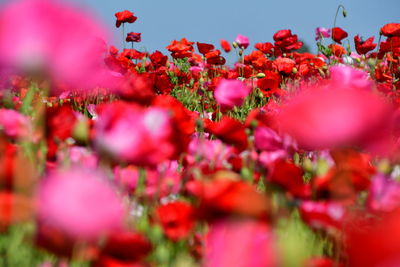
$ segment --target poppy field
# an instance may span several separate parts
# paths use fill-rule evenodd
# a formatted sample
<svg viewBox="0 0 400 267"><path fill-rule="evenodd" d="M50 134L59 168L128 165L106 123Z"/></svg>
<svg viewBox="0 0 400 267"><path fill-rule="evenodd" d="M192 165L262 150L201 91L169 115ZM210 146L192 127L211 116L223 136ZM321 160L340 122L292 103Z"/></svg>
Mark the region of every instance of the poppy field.
<svg viewBox="0 0 400 267"><path fill-rule="evenodd" d="M380 38L351 36L335 21L333 28L315 28L315 53L308 52L300 38L292 29L279 29L263 43L253 43L244 35L215 44L184 38L160 45L160 51L137 49L142 33L130 32L137 18L133 9L115 13L115 25L104 26L87 12L67 2L53 0L17 0L0 4L0 266L81 267L198 267L395 267L400 265L400 23L389 22L376 30ZM110 31L116 31L121 37L118 43L112 43ZM346 9L339 5L336 15L347 17ZM231 63L226 58L233 56L236 60Z"/></svg>

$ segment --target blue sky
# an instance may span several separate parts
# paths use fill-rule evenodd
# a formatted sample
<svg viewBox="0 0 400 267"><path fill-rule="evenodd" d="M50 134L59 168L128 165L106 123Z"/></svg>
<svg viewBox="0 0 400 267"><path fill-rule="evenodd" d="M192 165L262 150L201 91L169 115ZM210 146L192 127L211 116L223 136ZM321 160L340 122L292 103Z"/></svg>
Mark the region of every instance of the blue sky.
<svg viewBox="0 0 400 267"><path fill-rule="evenodd" d="M139 46L151 52L157 49L165 52L164 48L174 39L185 37L191 41L209 42L219 47L219 39L225 39L231 41L240 33L249 37L252 46L257 42L272 41L272 35L279 29L290 29L309 45L311 49L315 51L314 31L316 27L332 27L336 10L339 4L343 4L346 8L348 15L346 19L340 15L337 20L337 25L348 31L352 44L354 35L359 34L365 38L375 35L377 39L380 27L389 22L400 22L400 0L300 0L273 1L269 0L233 0L229 1L221 0L146 0L142 1L132 0L68 0L76 2L90 9L109 26L115 35L116 46L121 46L121 29L115 28L115 20L114 13L127 9L133 12L139 18L135 23L127 26L125 31L142 32L142 42Z"/></svg>

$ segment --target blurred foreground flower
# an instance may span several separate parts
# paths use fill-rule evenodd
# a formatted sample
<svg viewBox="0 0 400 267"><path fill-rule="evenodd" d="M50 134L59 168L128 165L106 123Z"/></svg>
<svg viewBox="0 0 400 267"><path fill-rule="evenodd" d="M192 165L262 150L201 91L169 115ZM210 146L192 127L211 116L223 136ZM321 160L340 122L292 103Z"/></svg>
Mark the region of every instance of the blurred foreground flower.
<svg viewBox="0 0 400 267"><path fill-rule="evenodd" d="M289 101L282 109L277 121L281 126L283 131L288 133L298 141L299 145L306 149L318 149L331 148L343 146L358 146L365 147L375 142L384 135L388 131L392 114L390 105L374 93L358 89L350 90L337 87L324 89L313 88L300 94ZM332 83L332 87L336 84Z"/></svg>
<svg viewBox="0 0 400 267"><path fill-rule="evenodd" d="M124 211L122 203L116 193L114 188L109 185L101 173L91 171L87 171L78 168L74 168L66 171L58 171L50 174L40 185L38 191L38 210L39 220L45 223L56 227L72 237L81 240L92 240L110 232L121 229L123 224Z"/></svg>
<svg viewBox="0 0 400 267"><path fill-rule="evenodd" d="M277 266L277 259L273 243L273 236L269 227L266 223L249 220L223 220L211 224L210 231L207 236L206 243L205 267L229 267L233 266L248 267L266 267Z"/></svg>
<svg viewBox="0 0 400 267"><path fill-rule="evenodd" d="M97 148L108 153L114 158L137 165L144 166L154 166L174 156L176 149L173 140L174 130L171 117L166 109L155 107L144 109L138 106L121 102L116 102L103 106L95 126L95 143Z"/></svg>
<svg viewBox="0 0 400 267"><path fill-rule="evenodd" d="M73 87L88 89L97 86L108 86L109 73L102 67L102 53L105 49L106 32L99 26L99 22L94 19L88 14L59 1L36 0L11 1L0 9L0 68L9 69L13 71L48 77L54 82Z"/></svg>

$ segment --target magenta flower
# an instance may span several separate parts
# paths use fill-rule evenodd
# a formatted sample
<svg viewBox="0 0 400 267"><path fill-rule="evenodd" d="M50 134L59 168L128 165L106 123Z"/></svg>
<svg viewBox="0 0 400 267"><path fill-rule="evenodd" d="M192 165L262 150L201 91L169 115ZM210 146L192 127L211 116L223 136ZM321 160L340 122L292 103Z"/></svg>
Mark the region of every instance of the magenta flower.
<svg viewBox="0 0 400 267"><path fill-rule="evenodd" d="M158 164L171 158L175 151L175 147L172 141L173 137L172 119L167 110L155 107L144 109L138 106L128 104L121 102L116 102L105 106L99 116L95 123L95 128L96 134L94 140L95 145L98 149L107 153L120 161L142 166L149 166L153 167Z"/></svg>
<svg viewBox="0 0 400 267"><path fill-rule="evenodd" d="M4 132L5 135L12 138L18 138L25 137L27 136L29 132L30 126L28 118L24 116L16 111L8 109L2 109L4 108L0 109L0 132Z"/></svg>
<svg viewBox="0 0 400 267"><path fill-rule="evenodd" d="M39 220L58 228L73 238L90 241L110 232L121 229L123 223L124 213L124 209L122 203L114 189L108 183L104 175L98 172L81 169L76 167L65 171L57 171L53 172L39 185L39 189L37 195Z"/></svg>
<svg viewBox="0 0 400 267"><path fill-rule="evenodd" d="M182 180L181 175L178 171L178 163L175 161L171 161L167 163L158 166L157 170L149 170L145 173L147 174L146 179L146 186L144 194L148 197L157 197L162 198L167 196L171 194L178 194L181 187Z"/></svg>
<svg viewBox="0 0 400 267"><path fill-rule="evenodd" d="M368 73L362 70L356 69L352 67L344 65L336 65L329 68L329 70L331 77L331 81L337 85L337 87L347 88L352 89L356 88L357 89L361 89L372 90L374 86L373 81L368 77Z"/></svg>
<svg viewBox="0 0 400 267"><path fill-rule="evenodd" d="M266 166L271 166L277 159L281 158L285 158L293 153L297 149L295 144L293 140L289 136L285 135L284 137L279 136L275 131L269 128L261 126L262 127L257 127L254 133L254 144L256 149L261 150L261 152L258 157L258 161L262 164Z"/></svg>
<svg viewBox="0 0 400 267"><path fill-rule="evenodd" d="M380 211L389 212L394 210L400 206L400 183L385 176L381 174L377 174L373 179L370 187L367 201L367 205L370 210L375 211Z"/></svg>
<svg viewBox="0 0 400 267"><path fill-rule="evenodd" d="M330 36L331 30L332 29L328 28L319 27L315 29L315 33L316 35L315 40L318 40L323 38L321 37L325 38L329 38Z"/></svg>
<svg viewBox="0 0 400 267"><path fill-rule="evenodd" d="M236 106L241 106L247 96L250 92L250 88L249 88L242 82L238 80L232 80L223 79L219 83L216 89L215 88L214 96L218 104L225 110L230 109Z"/></svg>
<svg viewBox="0 0 400 267"><path fill-rule="evenodd" d="M188 153L185 158L186 162L190 165L194 165L201 168L207 168L211 163L213 167L217 169L221 169L225 168L229 165L228 160L231 155L235 153L233 147L228 146L219 140L209 140L196 137L191 140L188 149Z"/></svg>
<svg viewBox="0 0 400 267"><path fill-rule="evenodd" d="M392 113L391 106L378 96L369 91L355 89L351 90L340 88L336 88L336 83L331 83L326 89L314 88L301 93L290 100L282 109L276 121L281 127L281 129L293 137L303 149L324 149L345 146L355 146L366 147L378 140L389 130Z"/></svg>
<svg viewBox="0 0 400 267"><path fill-rule="evenodd" d="M0 66L20 72L44 74L54 82L70 86L74 89L86 89L98 86L110 85L108 72L103 67L102 55L106 48L104 42L106 34L97 21L88 14L68 5L58 1L40 0L20 0L11 1L0 10Z"/></svg>
<svg viewBox="0 0 400 267"><path fill-rule="evenodd" d="M249 41L248 37L244 36L245 35L238 34L235 40L235 41L238 45L241 48L246 49L249 45L250 44Z"/></svg>
<svg viewBox="0 0 400 267"><path fill-rule="evenodd" d="M131 165L130 165L126 167L122 167L118 166L114 168L114 171L115 181L125 189L129 191L130 192L134 192L135 188L136 190L137 183L139 179L139 169Z"/></svg>
<svg viewBox="0 0 400 267"><path fill-rule="evenodd" d="M233 266L250 267L268 267L277 266L276 252L273 243L274 239L270 229L267 224L260 222L248 220L239 221L229 220L218 221L211 224L209 232L206 239L206 244L205 267L229 267Z"/></svg>

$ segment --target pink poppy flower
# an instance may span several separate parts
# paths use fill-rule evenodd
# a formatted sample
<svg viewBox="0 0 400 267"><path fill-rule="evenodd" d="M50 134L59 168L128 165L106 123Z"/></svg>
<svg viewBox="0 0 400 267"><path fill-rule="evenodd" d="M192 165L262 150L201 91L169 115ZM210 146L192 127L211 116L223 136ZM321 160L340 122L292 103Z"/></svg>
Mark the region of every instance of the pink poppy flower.
<svg viewBox="0 0 400 267"><path fill-rule="evenodd" d="M322 37L327 38L331 37L330 36L331 30L328 28L319 27L315 29L315 33L316 35L315 40L318 40L322 38Z"/></svg>
<svg viewBox="0 0 400 267"><path fill-rule="evenodd" d="M70 86L74 89L88 89L97 86L109 85L108 80L110 76L103 66L102 54L106 49L104 41L107 35L92 16L73 7L59 1L39 0L19 0L10 2L2 7L0 11L0 66L20 72L44 74L56 83Z"/></svg>
<svg viewBox="0 0 400 267"><path fill-rule="evenodd" d="M236 106L241 106L246 98L250 92L250 88L249 88L242 82L238 80L232 80L222 79L219 83L216 89L215 88L214 96L217 102L221 107L223 109L230 109Z"/></svg>
<svg viewBox="0 0 400 267"><path fill-rule="evenodd" d="M205 267L229 267L233 266L250 267L264 267L277 266L276 261L276 253L273 242L273 236L268 225L264 223L250 220L237 221L231 220L222 220L214 223L210 225L210 230L206 238L206 244Z"/></svg>
<svg viewBox="0 0 400 267"><path fill-rule="evenodd" d="M30 126L28 118L26 117L14 110L6 109L0 109L0 132L4 132L5 135L12 138L19 138L27 136L28 135Z"/></svg>
<svg viewBox="0 0 400 267"><path fill-rule="evenodd" d="M235 40L235 41L238 45L241 48L246 49L249 45L250 44L249 41L248 37L244 36L245 35L238 34Z"/></svg>
<svg viewBox="0 0 400 267"><path fill-rule="evenodd" d="M139 169L134 166L130 165L128 166L123 168L119 166L115 167L114 170L115 181L125 189L129 191L130 192L134 192L136 188L138 180L139 180Z"/></svg>
<svg viewBox="0 0 400 267"><path fill-rule="evenodd" d="M181 184L182 180L181 175L178 171L178 163L175 161L171 161L167 163L160 165L157 170L148 170L146 173L146 182L145 195L148 197L158 197L160 198L165 197L171 194L178 194L181 188Z"/></svg>
<svg viewBox="0 0 400 267"><path fill-rule="evenodd" d="M217 169L219 168L223 168L228 166L228 160L231 155L233 155L234 151L233 147L228 146L219 140L210 140L199 138L193 138L190 143L188 149L188 153L185 158L186 162L190 165L195 165L204 168L212 164L213 167Z"/></svg>
<svg viewBox="0 0 400 267"><path fill-rule="evenodd" d="M329 68L330 76L331 74L331 80L335 85L334 87L340 87L345 89L347 88L352 89L356 88L357 89L361 89L372 90L374 86L373 81L369 78L367 73L362 70L356 69L352 67L344 65L336 65Z"/></svg>
<svg viewBox="0 0 400 267"><path fill-rule="evenodd" d="M334 88L326 90L315 88L301 93L290 100L282 109L276 121L281 126L282 130L292 136L298 143L302 147L306 149L324 149L342 146L358 146L365 147L382 137L384 133L388 132L392 115L392 111L391 106L377 95L369 91L355 89L351 90L340 88ZM335 82L330 85L335 87Z"/></svg>
<svg viewBox="0 0 400 267"><path fill-rule="evenodd" d="M104 106L98 118L95 122L95 134L94 141L96 148L109 154L116 159L136 165L153 167L160 163L169 159L174 155L176 148L173 142L173 129L171 116L166 109L155 107L144 109L138 106L129 104L122 102L116 102Z"/></svg>
<svg viewBox="0 0 400 267"><path fill-rule="evenodd" d="M65 171L57 171L53 172L39 185L39 189L37 195L39 220L58 228L70 236L80 240L93 240L112 231L121 229L124 215L124 211L122 203L115 191L108 183L103 174L99 172L86 170L76 167Z"/></svg>
<svg viewBox="0 0 400 267"><path fill-rule="evenodd" d="M389 212L394 210L400 207L400 184L396 181L384 176L380 174L376 176L372 179L372 182L370 187L368 196L367 203L368 208L372 211L380 211Z"/></svg>

